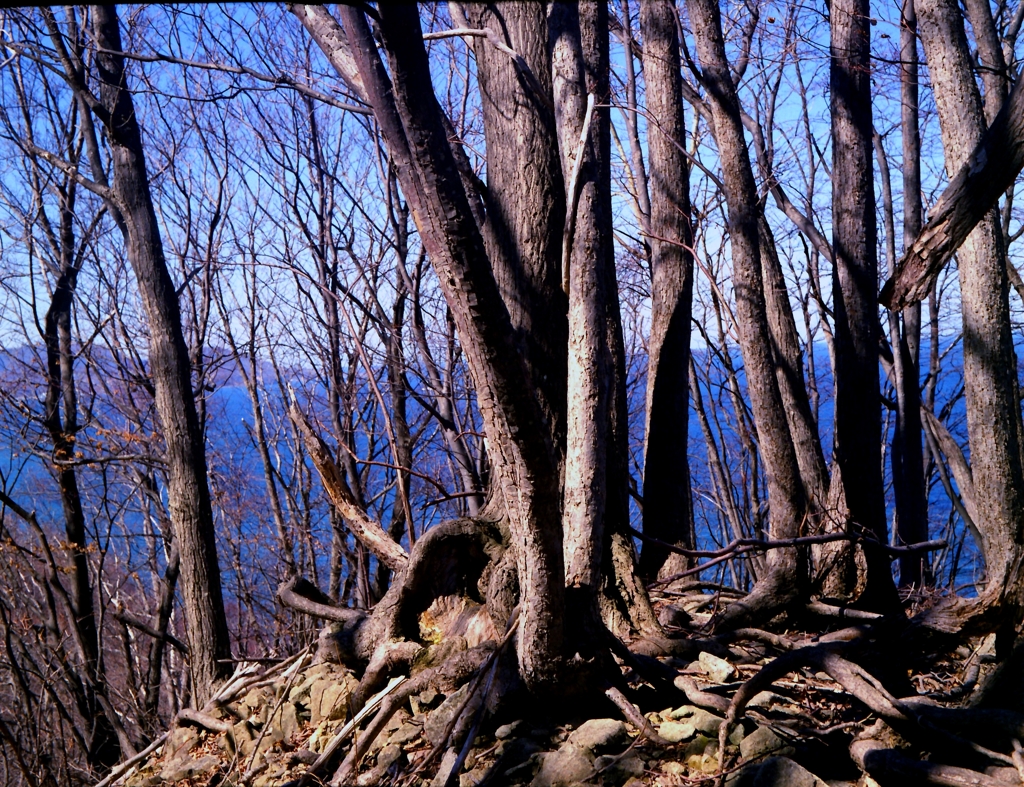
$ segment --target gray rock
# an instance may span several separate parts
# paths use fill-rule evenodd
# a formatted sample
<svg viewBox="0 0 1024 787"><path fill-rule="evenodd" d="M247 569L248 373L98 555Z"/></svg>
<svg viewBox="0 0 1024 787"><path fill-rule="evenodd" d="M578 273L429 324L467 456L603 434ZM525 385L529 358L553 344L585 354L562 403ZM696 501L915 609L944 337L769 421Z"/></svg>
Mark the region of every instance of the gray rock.
<svg viewBox="0 0 1024 787"><path fill-rule="evenodd" d="M419 737L423 729L420 725L410 722L408 722L401 725L389 738L389 743L394 744L401 745L412 741Z"/></svg>
<svg viewBox="0 0 1024 787"><path fill-rule="evenodd" d="M385 771L403 756L403 751L401 747L390 742L378 753L377 758L376 768Z"/></svg>
<svg viewBox="0 0 1024 787"><path fill-rule="evenodd" d="M731 681L736 674L735 668L726 660L710 653L706 651L702 651L699 655L698 662L701 669L713 680L718 683L725 683Z"/></svg>
<svg viewBox="0 0 1024 787"><path fill-rule="evenodd" d="M628 742L628 735L624 723L618 720L610 719L590 719L570 734L568 738L568 743L580 749L600 754L625 746Z"/></svg>
<svg viewBox="0 0 1024 787"><path fill-rule="evenodd" d="M517 738L501 742L498 749L498 756L501 757L502 767L505 771L522 765L541 749L535 741L528 738Z"/></svg>
<svg viewBox="0 0 1024 787"><path fill-rule="evenodd" d="M676 743L691 738L696 732L696 728L693 723L687 722L673 721L669 720L662 723L658 728L658 734L667 741L671 743Z"/></svg>
<svg viewBox="0 0 1024 787"><path fill-rule="evenodd" d="M772 757L761 764L752 783L752 787L829 787L825 782L792 760L786 757Z"/></svg>
<svg viewBox="0 0 1024 787"><path fill-rule="evenodd" d="M479 766L471 770L460 774L459 779L459 783L460 787L474 787L482 782L489 772L489 768L485 766Z"/></svg>
<svg viewBox="0 0 1024 787"><path fill-rule="evenodd" d="M531 783L531 787L567 787L572 784L586 780L594 771L593 763L581 749L568 744L555 751L544 755L541 767Z"/></svg>
<svg viewBox="0 0 1024 787"><path fill-rule="evenodd" d="M688 721L693 724L697 731L712 736L717 736L719 728L724 721L722 717L717 716L701 708L697 708L692 716Z"/></svg>
<svg viewBox="0 0 1024 787"><path fill-rule="evenodd" d="M620 759L614 755L603 755L595 759L593 765L594 769L600 771L602 783L614 787L623 784L631 778L638 778L643 776L645 769L643 760L637 754L631 754Z"/></svg>
<svg viewBox="0 0 1024 787"><path fill-rule="evenodd" d="M343 717L347 708L350 693L348 685L337 681L329 677L317 679L310 687L309 701L310 721L315 726L325 719L338 719Z"/></svg>
<svg viewBox="0 0 1024 787"><path fill-rule="evenodd" d="M203 775L212 772L220 763L220 758L211 755L203 757L198 760L186 757L174 760L166 764L159 775L164 782L177 782Z"/></svg>
<svg viewBox="0 0 1024 787"><path fill-rule="evenodd" d="M444 787L453 768L458 757L458 752L450 748L444 754L434 778L431 783L431 787Z"/></svg>
<svg viewBox="0 0 1024 787"><path fill-rule="evenodd" d="M752 760L764 757L785 747L786 743L773 731L769 728L760 726L742 740L739 745L741 757L745 760Z"/></svg>
<svg viewBox="0 0 1024 787"><path fill-rule="evenodd" d="M516 732L518 730L523 727L524 722L521 720L517 720L505 725L499 726L495 732L495 738L499 740L504 740L512 737Z"/></svg>
<svg viewBox="0 0 1024 787"><path fill-rule="evenodd" d="M460 711L469 693L470 684L465 684L452 694L447 697L438 707L427 715L423 727L424 737L434 746L440 745L447 729L456 714Z"/></svg>

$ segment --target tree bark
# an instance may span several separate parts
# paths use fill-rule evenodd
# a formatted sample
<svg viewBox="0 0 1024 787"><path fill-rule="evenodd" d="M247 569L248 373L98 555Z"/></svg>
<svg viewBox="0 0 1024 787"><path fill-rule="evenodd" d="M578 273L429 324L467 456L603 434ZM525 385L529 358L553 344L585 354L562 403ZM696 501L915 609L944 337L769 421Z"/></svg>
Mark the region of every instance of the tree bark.
<svg viewBox="0 0 1024 787"><path fill-rule="evenodd" d="M641 0L640 13L648 119L647 141L650 160L650 234L652 290L651 321L648 355L644 454L643 533L687 549L695 543L688 458L689 370L693 276L693 236L689 195L689 167L685 154L686 139L682 101L682 83L676 7L673 0ZM645 579L674 574L689 567L686 559L648 541L642 549L639 570Z"/></svg>
<svg viewBox="0 0 1024 787"><path fill-rule="evenodd" d="M575 229L563 248L563 266L568 266L569 308L567 435L563 511L563 546L567 588L580 588L586 606L596 611L606 500L612 369L605 327L607 294L601 270L611 255L611 223L608 110L595 108L597 96L607 93L607 45L597 63L586 63L583 47L582 14L577 6L558 4L551 7L548 20L551 52L556 125L559 137L563 179L569 189L566 193L567 214L574 215L566 227ZM607 36L606 6L601 2L594 4L603 18L588 32L591 39Z"/></svg>
<svg viewBox="0 0 1024 787"><path fill-rule="evenodd" d="M902 361L902 373L897 381L897 429L892 448L893 475L898 537L903 544L924 542L928 537L928 512L922 443L923 437L921 420L920 369L921 306L917 303L902 309L902 330L898 332L898 346ZM921 144L919 128L918 62L915 0L904 0L900 36L901 66L900 70L903 165L903 242L906 249L921 230L923 212L921 192ZM900 584L920 586L926 578L925 561L921 555L905 555L900 557Z"/></svg>
<svg viewBox="0 0 1024 787"><path fill-rule="evenodd" d="M776 377L763 286L758 225L758 199L742 125L736 91L725 52L719 7L713 0L687 0L703 74L702 80L709 94L729 216L729 226L737 320L749 394L768 482L772 539L797 537L805 524L807 505L794 448ZM768 557L768 573L760 579L749 597L728 607L723 621L729 625L741 625L754 614L781 607L799 595L806 583L806 559L794 548L773 550Z"/></svg>
<svg viewBox="0 0 1024 787"><path fill-rule="evenodd" d="M833 289L836 366L835 434L837 459L843 480L846 501L853 527L885 545L887 532L882 471L880 458L881 422L878 348L876 226L873 174L869 34L869 9L867 0L837 0L830 5L831 51L831 107L833 142ZM865 604L880 606L896 602L888 558L883 552L865 547L868 569Z"/></svg>
<svg viewBox="0 0 1024 787"><path fill-rule="evenodd" d="M93 6L95 40L102 51L97 56L100 96L113 165L112 191L126 228L128 253L141 292L150 331L149 362L164 439L169 480L168 493L171 517L181 556L181 580L194 702L200 708L211 695L216 682L229 674L230 643L223 602L204 444L192 387L189 354L184 339L176 290L166 263L149 184L140 126L126 79L118 18L115 7Z"/></svg>
<svg viewBox="0 0 1024 787"><path fill-rule="evenodd" d="M958 255L964 334L964 377L972 471L978 514L976 521L983 538L988 585L986 595L995 599L1005 592L1024 540L1024 480L1018 436L1020 413L1016 392L1017 362L1012 340L1005 255L997 212L991 206L999 192L985 204L979 224L967 237ZM963 20L956 3L949 0L918 0L919 25L939 114L947 171L951 177L966 165L980 163L977 154L992 137L985 138L984 116L980 95L972 73ZM1024 106L1024 96L1018 88L1010 105ZM940 214L947 203L945 193L934 213ZM1002 112L993 129L1006 117ZM930 232L926 226L921 239Z"/></svg>
<svg viewBox="0 0 1024 787"><path fill-rule="evenodd" d="M455 321L474 382L488 440L488 451L507 511L522 595L518 652L521 675L533 690L553 683L559 673L562 639L564 584L558 486L559 467L544 406L533 394L531 371L492 269L492 263L470 201L476 195L467 195L433 89L417 10L413 7L389 6L380 8L380 31L389 57L391 79L385 71L362 11L347 7L341 9L352 52L422 238ZM317 25L306 16L302 21L317 43L329 53L332 48L327 34L340 28L336 22ZM503 67L513 69L515 64L506 60Z"/></svg>
<svg viewBox="0 0 1024 787"><path fill-rule="evenodd" d="M545 7L537 2L509 2L497 4L466 4L466 19L473 28L490 30L522 59L514 61L485 37L473 37L481 99L488 176L483 200L491 230L484 238L492 269L530 373L530 383L536 391L560 463L565 458L568 330L566 295L561 285L564 277L560 269L562 235L566 217L565 187L558 152L558 135L552 103L552 75Z"/></svg>

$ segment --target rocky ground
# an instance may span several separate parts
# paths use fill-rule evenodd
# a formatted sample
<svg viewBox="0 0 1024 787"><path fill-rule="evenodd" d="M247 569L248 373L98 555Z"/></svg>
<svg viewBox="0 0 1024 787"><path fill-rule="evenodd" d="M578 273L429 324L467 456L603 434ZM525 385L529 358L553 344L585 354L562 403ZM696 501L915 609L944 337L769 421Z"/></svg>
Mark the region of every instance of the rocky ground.
<svg viewBox="0 0 1024 787"><path fill-rule="evenodd" d="M471 681L447 692L431 686L407 698L352 767L351 782L362 785L435 785L439 787L486 785L605 785L616 786L718 784L734 787L814 787L875 784L850 760L850 742L865 729L879 734L873 715L827 674L810 667L796 668L753 697L735 726L726 730L724 753L719 751L720 731L732 695L781 651L780 646L808 644L811 636L767 634L758 640L754 634L714 653L701 649L692 660L675 655L658 657L660 664L675 671L677 692L670 699L696 698L704 707L676 701L659 708L659 695L623 666L624 679L635 691L630 697L641 704L635 713L622 713L609 701L606 718L575 718L564 709L535 707L526 718L479 726L457 772L452 773L460 752L451 746L450 735L481 683ZM277 787L327 783L372 719L387 689L368 701L356 719L349 719L350 700L359 683L354 674L339 665L321 662L310 651L268 668L246 666L203 713L185 713L153 752L106 782L105 787L151 787L158 785ZM928 674L914 676L921 693L934 693L956 683L987 643L979 643ZM454 637L426 647L416 662L422 669L466 645ZM992 777L1020 784L1013 769L993 768ZM392 678L390 691L416 676Z"/></svg>

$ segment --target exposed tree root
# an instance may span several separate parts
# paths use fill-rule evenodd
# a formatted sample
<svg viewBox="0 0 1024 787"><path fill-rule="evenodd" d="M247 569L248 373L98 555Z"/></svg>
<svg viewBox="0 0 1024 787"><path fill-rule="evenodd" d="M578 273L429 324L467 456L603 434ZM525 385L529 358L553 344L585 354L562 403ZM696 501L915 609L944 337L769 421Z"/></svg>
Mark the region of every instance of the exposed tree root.
<svg viewBox="0 0 1024 787"><path fill-rule="evenodd" d="M1019 780L1003 780L969 769L920 760L909 757L892 748L887 748L885 743L871 738L854 740L850 748L851 756L863 771L883 784L915 785L919 784L940 785L944 787L1004 787L1008 785L1019 784Z"/></svg>

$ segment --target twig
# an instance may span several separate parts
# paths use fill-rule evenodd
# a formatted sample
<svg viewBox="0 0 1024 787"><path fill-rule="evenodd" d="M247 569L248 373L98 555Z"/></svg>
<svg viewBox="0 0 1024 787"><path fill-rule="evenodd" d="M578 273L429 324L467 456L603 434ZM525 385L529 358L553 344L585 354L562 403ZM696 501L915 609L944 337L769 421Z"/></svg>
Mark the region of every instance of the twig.
<svg viewBox="0 0 1024 787"><path fill-rule="evenodd" d="M634 746L637 740L646 737L657 746L665 747L670 746L670 742L661 737L658 733L653 731L649 720L642 715L618 687L611 686L605 692L606 697L618 707L626 718L639 732L638 738L631 744L627 752ZM625 751L620 757L625 755Z"/></svg>
<svg viewBox="0 0 1024 787"><path fill-rule="evenodd" d="M380 692L372 697L362 710L335 735L321 754L297 782L296 787L305 787L315 778L317 773L328 763L342 743L358 726L367 716L376 711L386 697L396 690L409 679L405 676L396 676L390 680L387 686Z"/></svg>
<svg viewBox="0 0 1024 787"><path fill-rule="evenodd" d="M146 758L164 743L170 735L170 730L160 735L148 746L129 759L114 768L105 778L93 785L93 787L107 787L125 773L133 766Z"/></svg>

